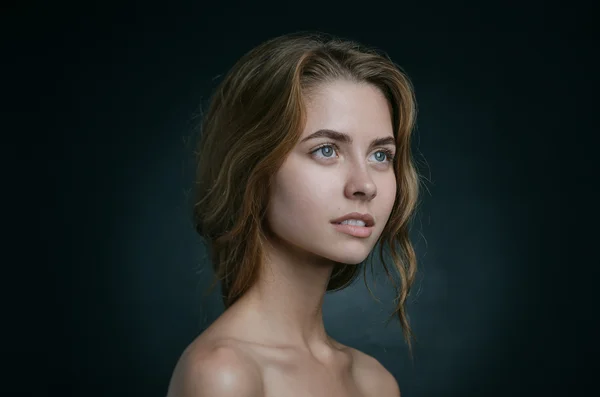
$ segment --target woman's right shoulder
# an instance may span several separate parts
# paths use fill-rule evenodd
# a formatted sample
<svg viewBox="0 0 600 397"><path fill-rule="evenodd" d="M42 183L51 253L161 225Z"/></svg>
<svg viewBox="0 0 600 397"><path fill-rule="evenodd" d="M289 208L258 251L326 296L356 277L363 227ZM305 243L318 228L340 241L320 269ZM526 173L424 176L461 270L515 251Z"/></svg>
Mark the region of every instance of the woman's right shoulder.
<svg viewBox="0 0 600 397"><path fill-rule="evenodd" d="M237 346L235 342L223 339L217 340L204 340L200 337L186 348L176 364L169 386L167 397L201 397L205 396L226 397L232 396L243 397L262 397L264 393L261 370L255 361L241 348Z"/></svg>

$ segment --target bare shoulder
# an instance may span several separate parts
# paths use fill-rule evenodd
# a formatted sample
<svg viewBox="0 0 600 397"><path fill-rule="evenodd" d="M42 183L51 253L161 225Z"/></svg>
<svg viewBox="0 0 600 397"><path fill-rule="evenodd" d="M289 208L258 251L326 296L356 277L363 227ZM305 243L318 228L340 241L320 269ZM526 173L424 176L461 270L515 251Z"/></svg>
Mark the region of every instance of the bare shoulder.
<svg viewBox="0 0 600 397"><path fill-rule="evenodd" d="M224 343L215 343L207 344L194 342L184 351L177 363L170 381L167 397L227 397L231 396L242 397L260 397L264 395L261 372L256 363L241 350L236 348L235 345Z"/></svg>
<svg viewBox="0 0 600 397"><path fill-rule="evenodd" d="M369 396L394 397L400 397L400 392L398 384L394 376L375 358L354 348L350 348L353 358L353 372L358 385L365 395Z"/></svg>

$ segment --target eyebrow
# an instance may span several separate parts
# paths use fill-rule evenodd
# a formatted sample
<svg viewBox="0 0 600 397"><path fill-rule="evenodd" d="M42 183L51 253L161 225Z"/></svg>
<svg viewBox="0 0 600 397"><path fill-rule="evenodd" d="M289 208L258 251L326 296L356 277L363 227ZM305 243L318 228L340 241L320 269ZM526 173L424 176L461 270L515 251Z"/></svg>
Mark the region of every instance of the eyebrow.
<svg viewBox="0 0 600 397"><path fill-rule="evenodd" d="M351 144L353 141L352 137L347 134L338 131L327 129L321 129L302 139L301 143L312 139L321 138L328 138L342 143ZM390 145L396 145L395 138L390 136L387 137L374 139L370 144L369 149L377 146Z"/></svg>

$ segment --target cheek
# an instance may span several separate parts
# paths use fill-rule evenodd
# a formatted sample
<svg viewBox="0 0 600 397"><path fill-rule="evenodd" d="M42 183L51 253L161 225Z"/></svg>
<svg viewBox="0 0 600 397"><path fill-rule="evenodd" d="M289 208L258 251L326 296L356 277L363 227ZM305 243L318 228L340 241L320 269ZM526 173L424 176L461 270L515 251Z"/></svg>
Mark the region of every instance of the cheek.
<svg viewBox="0 0 600 397"><path fill-rule="evenodd" d="M396 180L393 176L392 178L387 178L380 183L378 190L378 194L376 198L378 202L376 207L379 212L379 216L383 219L388 219L394 205L396 196L397 187Z"/></svg>
<svg viewBox="0 0 600 397"><path fill-rule="evenodd" d="M327 222L330 215L327 210L327 206L332 196L335 186L315 178L315 174L301 174L290 172L283 172L275 179L272 191L270 205L268 213L269 221L275 231L281 233L288 233L298 231L305 231L309 228L314 227Z"/></svg>

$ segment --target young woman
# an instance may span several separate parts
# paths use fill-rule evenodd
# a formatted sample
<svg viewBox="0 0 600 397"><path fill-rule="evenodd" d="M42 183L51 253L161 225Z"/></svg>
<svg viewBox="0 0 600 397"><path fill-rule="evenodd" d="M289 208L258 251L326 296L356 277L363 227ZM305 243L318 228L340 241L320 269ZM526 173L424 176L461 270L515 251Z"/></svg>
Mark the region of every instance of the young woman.
<svg viewBox="0 0 600 397"><path fill-rule="evenodd" d="M216 280L220 280L226 311L187 347L178 361L169 386L168 397L357 396L393 397L401 395L396 380L376 359L332 339L324 328L322 308L325 292L348 287L375 246L380 243L380 258L392 282L382 251L386 246L400 280L396 311L410 348L411 333L404 305L415 275L416 258L409 236L409 224L417 204L419 179L411 158L410 144L415 112L414 94L408 79L388 57L356 43L316 34L299 33L275 38L256 47L240 59L220 84L203 119L198 155L194 217L197 231L209 244Z"/></svg>

